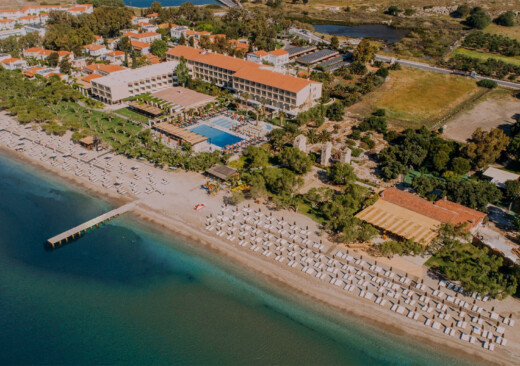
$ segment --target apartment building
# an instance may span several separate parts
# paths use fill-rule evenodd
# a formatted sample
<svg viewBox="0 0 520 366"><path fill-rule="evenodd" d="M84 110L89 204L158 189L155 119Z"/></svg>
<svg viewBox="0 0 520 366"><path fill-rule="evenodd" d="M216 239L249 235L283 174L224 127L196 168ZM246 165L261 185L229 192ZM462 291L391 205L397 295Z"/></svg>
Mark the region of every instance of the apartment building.
<svg viewBox="0 0 520 366"><path fill-rule="evenodd" d="M112 104L121 102L123 99L148 92L152 93L173 86L177 79L174 71L179 62L175 61L170 61L134 69L130 69L112 74L108 76L91 80L92 87L90 91L93 95L105 103Z"/></svg>
<svg viewBox="0 0 520 366"><path fill-rule="evenodd" d="M136 41L146 43L151 43L156 40L160 40L161 38L161 34L154 32L148 32L138 33L132 32L128 32L123 34L123 36L129 37L131 41Z"/></svg>
<svg viewBox="0 0 520 366"><path fill-rule="evenodd" d="M116 65L120 65L124 61L125 57L125 53L121 51L117 50L109 52L105 55L105 60L106 60L112 64Z"/></svg>
<svg viewBox="0 0 520 366"><path fill-rule="evenodd" d="M85 49L86 53L92 57L97 57L105 55L107 52L107 50L105 46L94 43L82 47Z"/></svg>
<svg viewBox="0 0 520 366"><path fill-rule="evenodd" d="M11 19L0 19L0 30L11 30L15 28L15 21Z"/></svg>
<svg viewBox="0 0 520 366"><path fill-rule="evenodd" d="M307 109L316 104L322 93L322 84L305 79L275 72L258 67L250 67L248 68L242 68L233 75L233 83L232 88L240 95L247 93L254 104L261 104L276 110L282 110L289 114L293 115L302 110Z"/></svg>
<svg viewBox="0 0 520 366"><path fill-rule="evenodd" d="M131 43L132 49L141 53L142 55L146 55L150 53L151 51L151 44L149 43L132 40Z"/></svg>
<svg viewBox="0 0 520 366"><path fill-rule="evenodd" d="M16 58L9 58L1 61L0 64L3 67L8 70L12 70L23 69L27 67L27 62L23 60Z"/></svg>
<svg viewBox="0 0 520 366"><path fill-rule="evenodd" d="M60 61L67 56L69 60L73 60L74 56L73 52L67 51L58 51L46 50L42 48L38 47L32 47L22 51L23 58L33 58L37 60L44 60L48 58L52 53L56 52L58 55Z"/></svg>
<svg viewBox="0 0 520 366"><path fill-rule="evenodd" d="M26 34L26 32L25 28L17 28L19 29L14 28L16 29L1 30L0 33L0 40L3 39L5 39L12 36L25 36Z"/></svg>
<svg viewBox="0 0 520 366"><path fill-rule="evenodd" d="M317 82L276 72L257 63L216 53L210 53L203 50L185 46L178 46L167 51L167 59L178 61L183 57L187 60L187 64L193 77L232 90L240 95L248 94L248 101L253 104L261 104L272 110L282 110L290 115L294 115L303 110L307 109L316 104L322 93L322 84Z"/></svg>
<svg viewBox="0 0 520 366"><path fill-rule="evenodd" d="M11 19L16 20L22 17L33 15L37 16L48 13L52 11L62 11L67 12L72 15L89 14L93 12L93 4L79 4L77 5L63 4L61 5L37 5L25 6L19 9L0 10L0 19Z"/></svg>
<svg viewBox="0 0 520 366"><path fill-rule="evenodd" d="M262 63L267 62L271 64L276 67L279 67L289 63L289 53L283 49L280 49L268 52L260 50L253 52L247 54L247 60L257 63Z"/></svg>

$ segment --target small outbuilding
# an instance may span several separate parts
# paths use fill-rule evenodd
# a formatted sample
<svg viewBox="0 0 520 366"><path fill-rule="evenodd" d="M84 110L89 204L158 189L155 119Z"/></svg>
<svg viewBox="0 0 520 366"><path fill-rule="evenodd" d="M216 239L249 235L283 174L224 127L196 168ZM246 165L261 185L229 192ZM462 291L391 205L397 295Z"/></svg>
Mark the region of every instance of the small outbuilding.
<svg viewBox="0 0 520 366"><path fill-rule="evenodd" d="M206 169L206 173L212 177L222 181L227 181L232 177L238 174L237 170L233 168L227 166L221 165L214 165L214 166L207 170Z"/></svg>
<svg viewBox="0 0 520 366"><path fill-rule="evenodd" d="M483 177L487 179L498 187L501 188L505 188L505 183L510 180L519 180L520 175L493 167L489 167L483 174Z"/></svg>
<svg viewBox="0 0 520 366"><path fill-rule="evenodd" d="M97 140L93 137L95 136L87 136L79 140L80 145L86 148L91 150L95 148L97 144Z"/></svg>

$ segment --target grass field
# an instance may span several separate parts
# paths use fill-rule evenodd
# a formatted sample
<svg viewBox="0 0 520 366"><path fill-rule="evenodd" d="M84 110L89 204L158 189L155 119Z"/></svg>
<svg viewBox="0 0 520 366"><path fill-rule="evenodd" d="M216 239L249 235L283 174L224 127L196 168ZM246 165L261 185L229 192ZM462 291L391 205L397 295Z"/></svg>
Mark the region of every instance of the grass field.
<svg viewBox="0 0 520 366"><path fill-rule="evenodd" d="M142 130L142 127L116 116L111 117L105 113L97 111L88 112L85 108L75 103L69 102L61 102L56 111L58 117L65 126L72 127L76 130L90 131L91 133L96 134L105 141L117 140L122 143L127 141L130 134L135 134Z"/></svg>
<svg viewBox="0 0 520 366"><path fill-rule="evenodd" d="M520 57L510 57L494 54L481 52L462 48L458 48L449 55L454 56L458 54L478 59L484 61L490 58L492 58L503 61L503 62L515 65L520 66Z"/></svg>
<svg viewBox="0 0 520 366"><path fill-rule="evenodd" d="M377 90L365 96L362 101L349 108L349 112L366 116L379 108L385 108L388 120L393 127L409 128L407 127L417 128L423 125L431 127L440 119L464 103L480 91L474 80L459 76L436 73L414 69L404 68L398 71L391 71L389 80Z"/></svg>
<svg viewBox="0 0 520 366"><path fill-rule="evenodd" d="M126 117L144 124L148 124L149 119L147 117L137 113L125 107L114 111L114 113L121 115Z"/></svg>
<svg viewBox="0 0 520 366"><path fill-rule="evenodd" d="M485 34L486 33L496 34L500 35L515 39L519 41L520 41L520 25L512 26L514 27L509 27L499 26L493 23L484 29Z"/></svg>

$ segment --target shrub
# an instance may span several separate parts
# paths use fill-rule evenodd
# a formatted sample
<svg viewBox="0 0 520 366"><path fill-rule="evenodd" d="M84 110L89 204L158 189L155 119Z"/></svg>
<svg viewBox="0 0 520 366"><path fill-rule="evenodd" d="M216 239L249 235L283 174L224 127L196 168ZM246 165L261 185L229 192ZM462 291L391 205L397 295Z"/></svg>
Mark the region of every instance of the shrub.
<svg viewBox="0 0 520 366"><path fill-rule="evenodd" d="M515 25L515 16L513 12L511 11L507 11L507 12L500 14L498 18L495 21L496 24L503 26L511 27Z"/></svg>
<svg viewBox="0 0 520 366"><path fill-rule="evenodd" d="M483 80L479 80L477 83L478 86L490 89L493 89L497 87L498 86L497 82L489 79L481 79Z"/></svg>
<svg viewBox="0 0 520 366"><path fill-rule="evenodd" d="M467 25L473 28L479 29L483 29L487 27L491 22L491 18L490 15L481 9L477 9L479 10L474 10L470 16L468 17L466 21Z"/></svg>
<svg viewBox="0 0 520 366"><path fill-rule="evenodd" d="M388 69L383 67L383 68L378 69L376 73L377 76L380 76L384 78L388 77L389 73Z"/></svg>

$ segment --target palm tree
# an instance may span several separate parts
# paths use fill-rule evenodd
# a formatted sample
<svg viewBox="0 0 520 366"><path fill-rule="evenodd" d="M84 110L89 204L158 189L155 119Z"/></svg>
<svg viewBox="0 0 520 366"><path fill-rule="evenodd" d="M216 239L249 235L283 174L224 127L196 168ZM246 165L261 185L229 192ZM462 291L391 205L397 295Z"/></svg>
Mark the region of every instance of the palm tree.
<svg viewBox="0 0 520 366"><path fill-rule="evenodd" d="M247 113L248 107L248 101L250 98L250 94L246 92L242 94L243 98L245 102L245 107Z"/></svg>

